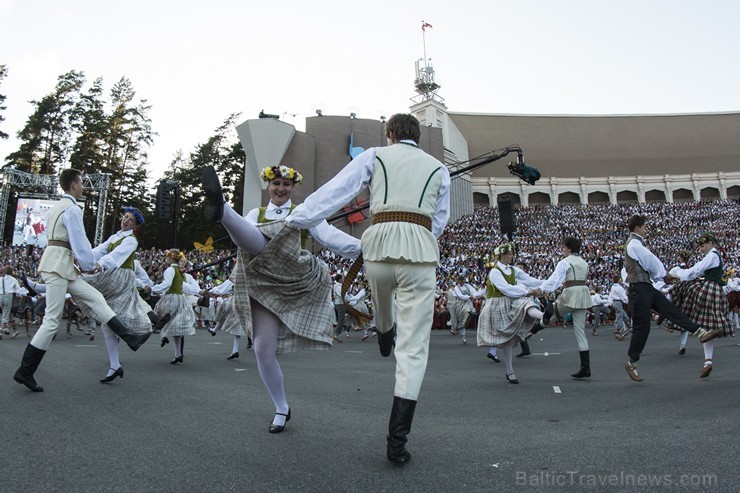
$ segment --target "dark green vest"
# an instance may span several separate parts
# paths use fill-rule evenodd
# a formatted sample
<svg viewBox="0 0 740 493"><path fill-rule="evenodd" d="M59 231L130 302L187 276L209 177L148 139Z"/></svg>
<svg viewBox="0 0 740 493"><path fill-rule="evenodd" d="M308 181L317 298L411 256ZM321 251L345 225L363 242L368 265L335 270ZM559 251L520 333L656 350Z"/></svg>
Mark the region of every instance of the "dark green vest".
<svg viewBox="0 0 740 493"><path fill-rule="evenodd" d="M723 278L723 266L721 257L719 253L715 250L712 252L718 255L720 266L709 269L704 272L704 277L706 280L713 281L723 286L725 285Z"/></svg>
<svg viewBox="0 0 740 493"><path fill-rule="evenodd" d="M134 251L123 263L120 267L121 268L129 269L134 270L134 264L135 256L136 252ZM120 245L125 238L125 236L119 240L115 242L110 244L110 248L109 251L112 251ZM135 235L132 234L132 236L136 239Z"/></svg>
<svg viewBox="0 0 740 493"><path fill-rule="evenodd" d="M179 267L175 264L170 265L174 270L175 274L171 285L166 294L183 294L182 288L184 279L181 273Z"/></svg>
<svg viewBox="0 0 740 493"><path fill-rule="evenodd" d="M258 210L258 223L268 223L274 220L266 219L265 215L267 207L260 207ZM305 248L308 236L308 231L303 229L302 229L300 233L301 237L301 248ZM291 204L290 210L288 214L289 215L297 205L295 204Z"/></svg>
<svg viewBox="0 0 740 493"><path fill-rule="evenodd" d="M491 283L490 278L487 278L486 285L486 298L497 298L505 296L495 285ZM510 275L505 274L497 265L494 268L498 270L502 275L508 284L512 285L516 285L516 274L514 269L512 266Z"/></svg>

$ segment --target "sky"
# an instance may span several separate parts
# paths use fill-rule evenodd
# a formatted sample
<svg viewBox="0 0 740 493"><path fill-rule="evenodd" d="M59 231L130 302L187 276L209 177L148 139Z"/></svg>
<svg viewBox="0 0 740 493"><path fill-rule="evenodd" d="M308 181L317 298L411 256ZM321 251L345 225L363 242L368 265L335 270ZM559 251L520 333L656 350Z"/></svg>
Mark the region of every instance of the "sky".
<svg viewBox="0 0 740 493"><path fill-rule="evenodd" d="M153 105L150 114L156 137L150 152L151 178L159 178L179 149L187 153L208 139L231 113L241 113L240 121L255 118L262 109L303 130L305 120L319 108L327 115L350 115L373 119L408 110L414 91L414 63L425 56L431 59L445 104L451 112L507 114L666 114L740 111L740 3L735 0L572 0L390 1L346 2L328 1L128 0L122 3L97 0L0 0L0 62L10 70L0 89L6 98L1 129L12 137L0 142L0 166L19 144L15 136L34 109L28 102L52 92L58 76L71 70L83 70L89 82L103 76L106 91L123 76L130 78L138 96ZM422 37L422 20L432 25ZM508 144L492 142L492 149Z"/></svg>

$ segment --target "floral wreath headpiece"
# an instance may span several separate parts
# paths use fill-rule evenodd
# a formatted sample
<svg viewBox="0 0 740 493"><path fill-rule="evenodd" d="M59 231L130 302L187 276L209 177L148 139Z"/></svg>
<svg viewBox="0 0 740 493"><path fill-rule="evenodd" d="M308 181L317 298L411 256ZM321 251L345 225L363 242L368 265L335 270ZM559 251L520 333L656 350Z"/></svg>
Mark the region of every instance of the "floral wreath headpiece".
<svg viewBox="0 0 740 493"><path fill-rule="evenodd" d="M710 242L714 243L715 245L719 245L719 242L713 232L707 232L699 237L696 241L697 244L700 245Z"/></svg>
<svg viewBox="0 0 740 493"><path fill-rule="evenodd" d="M138 226L139 225L143 225L145 221L143 216L141 212L137 209L133 207L128 206L124 206L124 213L129 213L133 214L136 220Z"/></svg>
<svg viewBox="0 0 740 493"><path fill-rule="evenodd" d="M278 166L273 166L264 168L261 173L260 177L263 181L268 182L280 178L284 178L292 181L296 184L301 183L303 179L302 175L294 169L283 165Z"/></svg>
<svg viewBox="0 0 740 493"><path fill-rule="evenodd" d="M513 253L514 246L513 243L509 242L501 245L495 248L493 252L496 257L500 257L504 254L511 253Z"/></svg>
<svg viewBox="0 0 740 493"><path fill-rule="evenodd" d="M166 250L165 252L165 256L169 258L177 260L181 259L185 257L184 253L178 250L174 249L170 250Z"/></svg>

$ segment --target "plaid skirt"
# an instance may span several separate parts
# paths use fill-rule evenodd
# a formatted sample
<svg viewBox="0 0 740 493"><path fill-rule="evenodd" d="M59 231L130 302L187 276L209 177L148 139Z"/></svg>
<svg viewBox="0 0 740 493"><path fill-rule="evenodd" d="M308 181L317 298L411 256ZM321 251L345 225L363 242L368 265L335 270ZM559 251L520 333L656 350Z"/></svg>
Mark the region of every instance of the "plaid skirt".
<svg viewBox="0 0 740 493"><path fill-rule="evenodd" d="M165 337L192 335L196 333L194 326L195 322L195 318L193 309L188 297L182 294L164 294L157 303L154 310L157 315L162 317L169 312L171 318L161 331L160 336Z"/></svg>
<svg viewBox="0 0 740 493"><path fill-rule="evenodd" d="M117 268L93 274L82 274L82 279L102 294L108 305L127 328L136 333L148 333L152 331L152 325L142 304L135 283L135 275L132 269ZM102 323L107 322L99 320L93 307L87 305L79 300L75 300L83 314L89 318L97 320Z"/></svg>
<svg viewBox="0 0 740 493"><path fill-rule="evenodd" d="M331 295L332 282L326 265L309 252L300 248L300 230L284 226L284 221L274 221L257 226L265 236L271 239L262 252L252 258L240 250L235 270L234 289L234 307L245 333L254 340L251 312L251 298L278 317L282 326L278 333L277 354L308 349L321 350L330 349L335 315Z"/></svg>
<svg viewBox="0 0 740 493"><path fill-rule="evenodd" d="M719 337L732 336L735 332L728 319L729 307L727 297L718 283L706 280L697 279L692 281L679 283L671 292L673 303L693 321L706 329L718 329L723 330Z"/></svg>
<svg viewBox="0 0 740 493"><path fill-rule="evenodd" d="M488 298L480 314L477 332L477 346L491 346L500 347L512 339L517 344L524 339L536 320L526 314L527 310L532 307L539 308L530 297L512 298L504 296L495 298Z"/></svg>
<svg viewBox="0 0 740 493"><path fill-rule="evenodd" d="M245 336L246 334L242 327L240 320L235 310L234 311L233 297L230 297L218 305L216 312L216 317L215 321L221 325L220 328L225 333L235 336Z"/></svg>

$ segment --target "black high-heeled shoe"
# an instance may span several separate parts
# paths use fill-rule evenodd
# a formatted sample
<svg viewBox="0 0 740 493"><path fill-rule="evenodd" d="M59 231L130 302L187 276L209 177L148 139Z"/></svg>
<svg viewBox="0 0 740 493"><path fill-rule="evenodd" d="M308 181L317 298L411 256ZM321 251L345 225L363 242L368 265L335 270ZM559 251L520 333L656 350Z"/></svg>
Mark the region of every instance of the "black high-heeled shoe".
<svg viewBox="0 0 740 493"><path fill-rule="evenodd" d="M285 424L283 425L275 425L271 423L269 429L269 433L279 433L285 430ZM285 416L285 422L287 425L287 423L291 418L291 411L289 407L287 414L280 413L276 413L276 415Z"/></svg>
<svg viewBox="0 0 740 493"><path fill-rule="evenodd" d="M512 384L519 384L519 383L518 379L514 378L510 378L511 375L514 375L513 371L512 373L506 374L506 378L509 383Z"/></svg>
<svg viewBox="0 0 740 493"><path fill-rule="evenodd" d="M113 368L110 369L114 371L114 373L101 379L100 380L101 383L107 383L111 382L116 378L123 378L124 376L124 371L121 366L117 369L113 370Z"/></svg>
<svg viewBox="0 0 740 493"><path fill-rule="evenodd" d="M166 337L162 337L160 347L163 347L170 342L168 338Z"/></svg>
<svg viewBox="0 0 740 493"><path fill-rule="evenodd" d="M206 196L206 206L204 209L204 215L207 223L215 223L220 222L223 217L224 211L224 206L225 202L219 178L213 166L208 166L204 168L201 181L203 190Z"/></svg>
<svg viewBox="0 0 740 493"><path fill-rule="evenodd" d="M238 358L239 358L239 353L238 351L233 353L228 357L227 356L227 360L232 360Z"/></svg>
<svg viewBox="0 0 740 493"><path fill-rule="evenodd" d="M182 363L184 358L183 358L182 354L181 356L176 357L169 363L172 364Z"/></svg>

